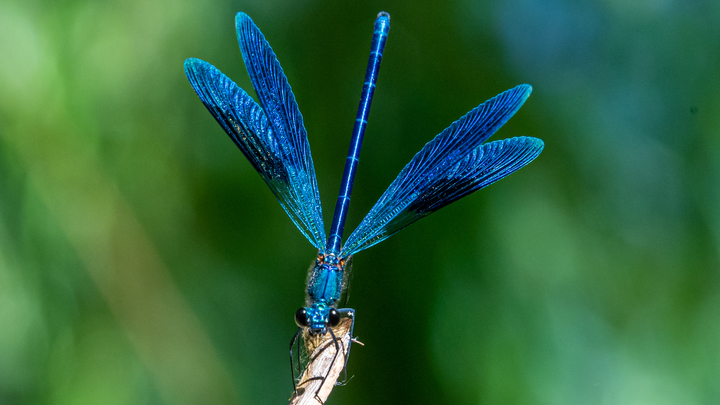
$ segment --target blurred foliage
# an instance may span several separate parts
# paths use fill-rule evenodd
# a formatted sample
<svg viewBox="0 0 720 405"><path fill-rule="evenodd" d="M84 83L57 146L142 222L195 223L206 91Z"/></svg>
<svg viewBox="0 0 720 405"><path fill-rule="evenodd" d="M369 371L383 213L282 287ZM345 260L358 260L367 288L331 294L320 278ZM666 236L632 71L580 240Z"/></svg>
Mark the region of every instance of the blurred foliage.
<svg viewBox="0 0 720 405"><path fill-rule="evenodd" d="M266 35L282 63L303 113L313 151L327 222L335 200L364 73L374 16L382 9L392 13L392 26L355 187L348 228L354 227L402 167L425 142L477 104L521 82L536 89L524 107L494 138L533 135L545 140L546 151L526 169L423 220L357 257L349 305L357 310L356 334L367 345L354 349L348 366L352 381L332 394L331 403L584 404L720 404L720 3L715 0L575 1L568 0L331 2L327 1L160 1L7 0L0 3L0 293L0 404L218 404L283 403L291 392L287 348L295 327L291 317L303 301L305 271L316 253L293 226L260 179L201 104L184 77L181 63L189 56L209 61L250 91L232 24L236 11L246 11Z"/></svg>

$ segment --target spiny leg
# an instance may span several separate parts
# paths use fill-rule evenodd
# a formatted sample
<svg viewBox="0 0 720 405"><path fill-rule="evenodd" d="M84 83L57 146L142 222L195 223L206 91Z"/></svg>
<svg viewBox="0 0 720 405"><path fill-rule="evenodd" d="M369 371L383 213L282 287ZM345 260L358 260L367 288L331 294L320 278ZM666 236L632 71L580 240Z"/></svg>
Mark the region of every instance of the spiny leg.
<svg viewBox="0 0 720 405"><path fill-rule="evenodd" d="M291 340L290 345L290 359L291 375L294 393L297 397L297 388L294 375L293 358L293 346L296 342L298 343L297 352L297 364L300 364L300 351L299 342L298 338L302 332L302 328L298 328L298 330Z"/></svg>
<svg viewBox="0 0 720 405"><path fill-rule="evenodd" d="M338 310L339 313L351 319L351 324L349 334L350 339L348 341L347 351L345 354L345 363L343 369L344 373L344 377L343 381L337 382L336 381L336 385L344 386L348 381L347 374L347 363L349 358L352 342L354 338L353 334L355 318L355 313L354 309L350 308L343 308Z"/></svg>

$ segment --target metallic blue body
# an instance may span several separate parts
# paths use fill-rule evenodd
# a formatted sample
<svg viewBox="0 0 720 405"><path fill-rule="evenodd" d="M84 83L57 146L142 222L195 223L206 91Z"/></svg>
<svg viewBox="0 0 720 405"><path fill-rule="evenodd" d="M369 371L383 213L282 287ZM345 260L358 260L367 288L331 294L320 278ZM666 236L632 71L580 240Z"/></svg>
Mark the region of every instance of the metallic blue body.
<svg viewBox="0 0 720 405"><path fill-rule="evenodd" d="M386 13L380 13L375 21L370 54L356 119L354 126L341 184L326 249L327 255L320 254L311 273L308 283L308 305L307 312L311 321L309 329L315 333L324 333L327 322L328 305L335 306L342 293L345 268L345 261L338 259L337 255L341 248L342 236L361 148L384 49L390 27L390 16Z"/></svg>
<svg viewBox="0 0 720 405"><path fill-rule="evenodd" d="M245 13L238 13L236 17L237 34L245 64L258 98L258 103L211 64L191 57L185 61L185 71L191 85L207 108L265 181L295 225L319 252L309 276L305 312L307 319L303 327L311 334L324 334L331 325L329 319L345 288L346 266L350 256L387 238L413 222L467 195L507 176L523 167L540 155L544 145L538 138L520 137L484 143L492 135L520 108L531 92L530 85L521 85L506 91L481 104L453 123L423 147L403 169L345 243L341 244L344 225L360 151L390 21L388 13L380 13L376 19L366 77L329 237L325 236L319 193L312 159L303 120L289 84L274 52L259 29ZM343 316L355 317L352 308L336 311Z"/></svg>
<svg viewBox="0 0 720 405"><path fill-rule="evenodd" d="M316 261L308 282L308 297L310 302L321 301L331 305L340 299L344 273L344 262L339 261L335 255L319 255Z"/></svg>
<svg viewBox="0 0 720 405"><path fill-rule="evenodd" d="M309 320L310 318L309 328L316 333L324 333L327 322L327 316L330 308L337 308L336 302L340 299L343 289L345 265L345 260L339 260L334 254L326 255L320 254L316 260L312 270L308 281L306 309Z"/></svg>
<svg viewBox="0 0 720 405"><path fill-rule="evenodd" d="M390 16L386 13L380 13L375 22L370 54L361 96L361 99L354 126L347 159L343 174L340 190L336 205L326 250L329 253L336 254L340 252L343 231L356 171L358 166L359 156L373 96L385 45L390 27Z"/></svg>

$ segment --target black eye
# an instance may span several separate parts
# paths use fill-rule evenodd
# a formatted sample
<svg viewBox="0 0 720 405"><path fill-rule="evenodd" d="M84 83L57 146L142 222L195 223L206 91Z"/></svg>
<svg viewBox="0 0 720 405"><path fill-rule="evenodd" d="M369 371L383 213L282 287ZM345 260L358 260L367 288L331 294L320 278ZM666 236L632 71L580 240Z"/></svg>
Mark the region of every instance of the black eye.
<svg viewBox="0 0 720 405"><path fill-rule="evenodd" d="M329 326L334 327L338 325L340 321L340 315L337 310L331 308L328 314L328 322Z"/></svg>
<svg viewBox="0 0 720 405"><path fill-rule="evenodd" d="M298 309L295 315L295 320L296 324L300 327L307 327L308 325L308 321L306 308L302 308Z"/></svg>

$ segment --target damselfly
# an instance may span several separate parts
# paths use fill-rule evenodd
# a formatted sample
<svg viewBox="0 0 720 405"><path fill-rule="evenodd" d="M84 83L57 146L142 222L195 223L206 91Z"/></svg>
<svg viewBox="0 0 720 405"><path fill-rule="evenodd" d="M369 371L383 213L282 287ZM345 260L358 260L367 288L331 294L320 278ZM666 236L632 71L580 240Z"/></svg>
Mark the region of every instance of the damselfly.
<svg viewBox="0 0 720 405"><path fill-rule="evenodd" d="M337 342L332 330L344 316L354 320L354 309L337 309L346 282L348 262L352 255L384 240L415 221L460 198L503 178L525 166L540 154L544 145L540 138L518 137L482 144L519 109L531 92L531 85L519 85L481 104L453 123L422 148L402 170L343 245L342 236L362 142L384 48L390 27L390 15L381 11L375 21L369 62L329 236L325 234L320 200L310 148L300 112L286 77L271 47L250 17L243 13L236 15L236 29L244 62L259 100L259 105L244 91L211 64L192 58L185 60L185 72L193 88L207 108L265 181L295 225L319 252L309 274L305 306L296 311L295 320L299 328L293 342L302 332L309 339L330 335Z"/></svg>

